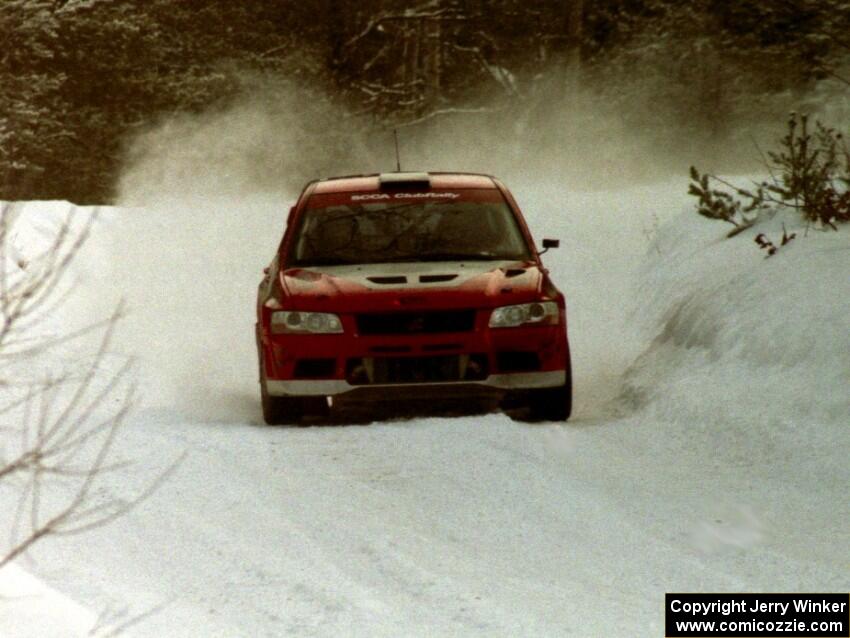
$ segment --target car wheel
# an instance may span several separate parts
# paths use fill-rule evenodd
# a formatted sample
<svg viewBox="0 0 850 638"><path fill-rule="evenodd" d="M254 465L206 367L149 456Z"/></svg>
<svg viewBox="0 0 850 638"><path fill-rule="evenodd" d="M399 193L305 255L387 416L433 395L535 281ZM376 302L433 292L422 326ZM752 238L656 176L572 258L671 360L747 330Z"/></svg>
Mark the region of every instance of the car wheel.
<svg viewBox="0 0 850 638"><path fill-rule="evenodd" d="M298 397L283 397L270 395L267 389L263 357L258 326L255 333L258 358L258 369L261 392L261 403L264 422L269 425L296 424L304 417L304 402Z"/></svg>
<svg viewBox="0 0 850 638"><path fill-rule="evenodd" d="M572 403L572 388L571 371L567 368L566 380L564 384L556 387L533 390L528 395L527 404L533 420L560 421L567 421L571 415Z"/></svg>
<svg viewBox="0 0 850 638"><path fill-rule="evenodd" d="M270 395L267 390L265 378L261 378L261 400L264 422L269 425L294 424L298 424L304 415L304 403L302 399L298 397L283 397Z"/></svg>

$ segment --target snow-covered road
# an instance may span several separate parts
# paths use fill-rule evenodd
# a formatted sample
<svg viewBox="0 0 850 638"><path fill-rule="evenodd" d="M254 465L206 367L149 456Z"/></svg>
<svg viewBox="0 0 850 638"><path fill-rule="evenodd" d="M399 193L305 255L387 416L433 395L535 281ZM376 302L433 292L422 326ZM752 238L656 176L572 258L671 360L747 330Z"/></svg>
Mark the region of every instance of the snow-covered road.
<svg viewBox="0 0 850 638"><path fill-rule="evenodd" d="M132 308L117 348L139 357L140 402L122 431L116 454L135 463L102 484L103 493L130 499L185 451L186 457L161 488L128 515L79 537L47 539L17 564L99 618L101 629L129 623L130 636L663 636L663 593L674 591L847 591L850 587L850 513L848 457L850 450L850 285L848 232L798 239L767 262L747 236L723 242L723 226L686 214L681 182L619 191L565 196L559 187L516 189L536 237L560 236L563 247L545 258L568 297L576 382L576 415L567 425L515 423L502 414L302 428L270 428L259 425L251 331L254 286L275 242L284 207L266 198L230 207L179 206L166 212L110 210L81 270L81 294L70 304L77 317L95 317L123 294ZM45 636L45 628L12 607L0 614L0 636Z"/></svg>

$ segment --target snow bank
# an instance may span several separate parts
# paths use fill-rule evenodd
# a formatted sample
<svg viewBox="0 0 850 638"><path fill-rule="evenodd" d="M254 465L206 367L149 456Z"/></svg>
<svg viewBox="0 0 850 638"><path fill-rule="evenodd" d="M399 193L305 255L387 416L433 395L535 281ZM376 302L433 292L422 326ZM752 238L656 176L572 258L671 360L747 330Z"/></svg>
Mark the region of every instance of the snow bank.
<svg viewBox="0 0 850 638"><path fill-rule="evenodd" d="M688 211L664 228L648 255L642 276L645 297L636 315L646 331L654 331L652 343L629 370L625 395L634 407L650 410L659 416L677 414L693 421L742 421L757 429L781 432L808 422L846 425L850 407L850 295L850 236L845 228L838 232L807 231L794 215L784 213L732 239L724 239L725 225L705 220ZM752 239L763 232L779 246L784 226L798 236L769 259Z"/></svg>
<svg viewBox="0 0 850 638"><path fill-rule="evenodd" d="M97 626L97 616L85 608L45 584L15 564L10 564L0 570L0 636L20 638L70 638L94 635L94 631Z"/></svg>
<svg viewBox="0 0 850 638"><path fill-rule="evenodd" d="M282 195L262 195L208 198L194 194L185 196L164 196L144 208L118 207L78 207L66 202L20 202L14 205L15 217L13 244L19 248L16 254L35 256L66 219L76 234L96 215L88 240L70 267L57 299L66 293L61 306L45 316L45 322L37 327L42 334L64 334L108 319L121 303L125 310L112 341L112 351L118 358L131 357L135 360L140 408L165 409L207 418L256 418L256 358L253 333L253 313L256 287L278 243L288 206ZM91 339L76 348L79 353L91 348Z"/></svg>
<svg viewBox="0 0 850 638"><path fill-rule="evenodd" d="M679 179L614 190L585 190L565 179L560 182L543 182L520 172L514 181L507 179L538 243L545 237L560 238L561 247L546 254L543 259L566 298L569 334L574 367L575 419L593 419L610 413L608 403L618 393L623 372L645 346L645 336L636 331L629 311L644 291L640 270L650 242L662 225L682 209L688 198Z"/></svg>
<svg viewBox="0 0 850 638"><path fill-rule="evenodd" d="M31 202L0 202L5 212L4 220L7 226L5 267L11 281L44 272L43 268L50 263L50 253L60 235L65 235L56 255L60 260L76 250L77 254L62 271L61 283L50 298L54 302L62 298L65 305L62 314L44 312L44 320L52 330L61 330L63 334L77 326L67 324L77 320L88 321L87 310L103 282L100 276L108 254L108 241L114 221L115 209L108 207L79 207L65 201L35 201ZM84 239L92 234L97 235L89 240ZM82 239L78 251L74 247Z"/></svg>

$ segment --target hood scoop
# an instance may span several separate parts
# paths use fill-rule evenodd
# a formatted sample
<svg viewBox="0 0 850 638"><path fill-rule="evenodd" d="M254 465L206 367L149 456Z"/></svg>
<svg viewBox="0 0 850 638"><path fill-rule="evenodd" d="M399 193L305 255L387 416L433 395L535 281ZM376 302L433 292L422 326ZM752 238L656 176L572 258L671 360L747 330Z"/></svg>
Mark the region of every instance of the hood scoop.
<svg viewBox="0 0 850 638"><path fill-rule="evenodd" d="M422 275L418 278L420 283L434 283L451 281L457 278L458 274L435 274L431 275Z"/></svg>
<svg viewBox="0 0 850 638"><path fill-rule="evenodd" d="M372 283L383 285L406 284L408 279L404 276L370 276L365 278Z"/></svg>
<svg viewBox="0 0 850 638"><path fill-rule="evenodd" d="M408 277L403 275L393 275L391 276L371 276L365 277L370 283L381 285L403 285L408 283ZM418 277L419 283L435 283L448 282L457 278L458 274L423 274Z"/></svg>

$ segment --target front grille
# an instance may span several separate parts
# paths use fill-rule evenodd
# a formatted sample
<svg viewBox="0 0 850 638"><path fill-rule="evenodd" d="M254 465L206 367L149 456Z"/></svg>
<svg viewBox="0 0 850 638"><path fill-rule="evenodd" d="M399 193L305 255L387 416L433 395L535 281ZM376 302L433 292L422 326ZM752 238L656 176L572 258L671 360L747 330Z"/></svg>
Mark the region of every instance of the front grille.
<svg viewBox="0 0 850 638"><path fill-rule="evenodd" d="M467 355L436 356L420 357L399 357L353 358L347 361L347 380L352 385L421 383L476 381L485 379L488 375L486 355L480 354Z"/></svg>
<svg viewBox="0 0 850 638"><path fill-rule="evenodd" d="M357 315L356 319L359 335L365 335L431 334L442 333L468 332L474 330L475 318L475 310L453 310L451 311L421 312L376 313Z"/></svg>

